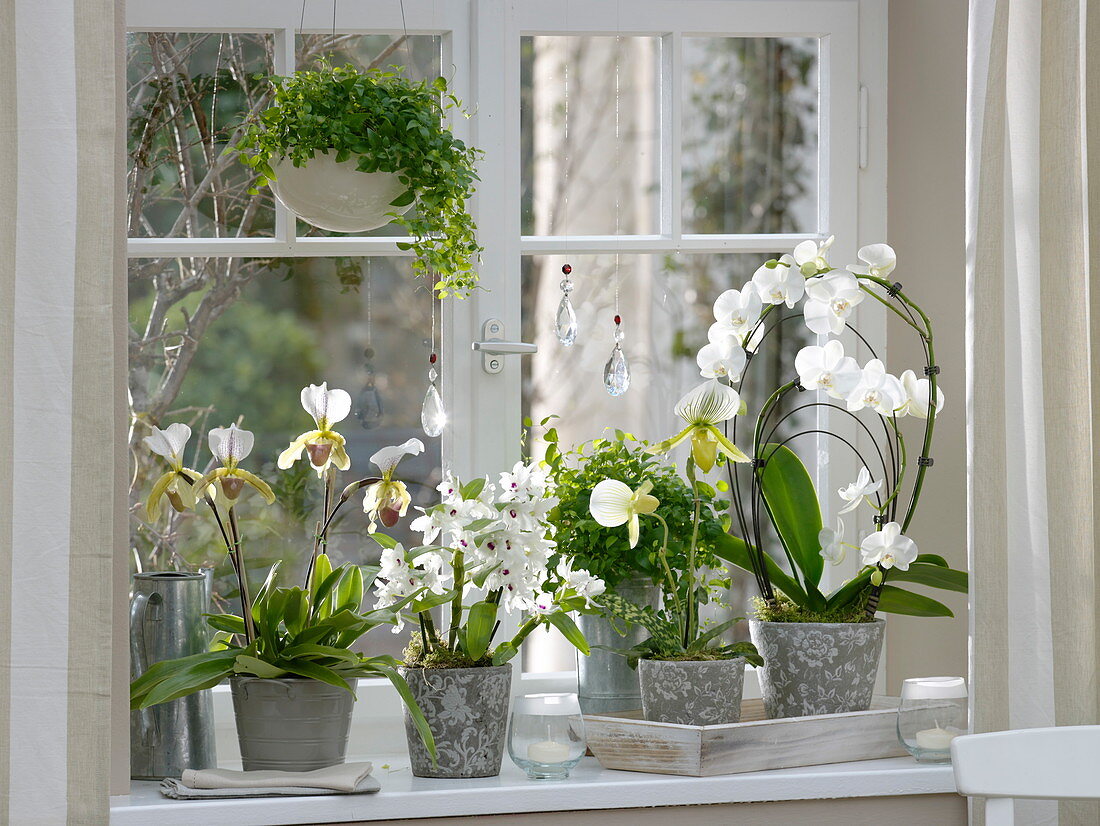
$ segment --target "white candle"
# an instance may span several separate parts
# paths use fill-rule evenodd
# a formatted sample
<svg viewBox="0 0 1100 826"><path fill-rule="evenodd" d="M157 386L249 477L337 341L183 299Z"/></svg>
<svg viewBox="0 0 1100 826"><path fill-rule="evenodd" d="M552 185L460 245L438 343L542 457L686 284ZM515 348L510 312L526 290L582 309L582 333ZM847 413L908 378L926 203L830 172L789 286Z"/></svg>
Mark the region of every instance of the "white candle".
<svg viewBox="0 0 1100 826"><path fill-rule="evenodd" d="M928 750L946 751L950 749L951 742L960 732L940 728L938 725L936 728L923 730L916 732L915 737L917 746L921 749Z"/></svg>
<svg viewBox="0 0 1100 826"><path fill-rule="evenodd" d="M527 751L527 759L533 762L548 764L559 763L567 761L571 755L569 745L550 740L546 740L529 745Z"/></svg>

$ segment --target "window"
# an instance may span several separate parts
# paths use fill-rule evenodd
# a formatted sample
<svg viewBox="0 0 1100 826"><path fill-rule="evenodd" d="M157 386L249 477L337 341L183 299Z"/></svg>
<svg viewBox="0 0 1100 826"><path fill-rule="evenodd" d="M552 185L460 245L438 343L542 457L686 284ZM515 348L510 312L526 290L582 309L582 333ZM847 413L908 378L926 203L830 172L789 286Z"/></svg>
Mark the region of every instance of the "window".
<svg viewBox="0 0 1100 826"><path fill-rule="evenodd" d="M303 426L296 389L323 376L353 392L356 419L347 426L354 468L365 469L372 450L417 435L431 342L432 300L408 276L408 261L391 226L362 236L321 233L297 221L265 191L252 196L244 169L222 154L243 114L262 106L265 85L253 75L286 72L320 54L335 50L339 61L400 63L419 77L441 72L474 115L451 126L484 153L474 214L484 248L481 293L437 309L448 430L405 472L415 474L426 502L443 465L465 476L499 472L519 458L524 418L558 414L564 442L582 442L612 425L652 439L673 432L671 403L698 379L692 353L707 331L711 303L721 290L742 284L761 262L805 239L836 235L838 261L884 233L884 157L860 151L860 84L871 102L885 99L878 53L859 44L883 23L858 0L663 0L568 2L481 0L356 4L332 6L289 0L228 4L147 0L129 5L131 355L136 441L145 417L192 416L198 428L241 414L260 439L256 455L270 457ZM179 529L161 535L135 522L134 556L161 563L172 552L202 562L205 537ZM534 357L505 357L501 372L487 373L471 346L491 318L501 323L497 338L538 342ZM622 317L633 384L625 395L605 393L601 370L611 350L615 307ZM273 557L306 533L290 506L280 513L252 516L266 538L251 541ZM553 329L563 263L572 264L579 332L575 347L561 348ZM572 657L547 637L525 655L529 672L569 670ZM835 489L855 476L847 456L817 466L819 490ZM804 339L793 331L758 369L782 375ZM360 525L349 518L338 550L346 559L366 563ZM860 331L877 342L884 340L882 315L867 302L859 308ZM144 491L146 470L137 467L134 491ZM872 107L872 126L885 117ZM538 451L537 431L526 442Z"/></svg>

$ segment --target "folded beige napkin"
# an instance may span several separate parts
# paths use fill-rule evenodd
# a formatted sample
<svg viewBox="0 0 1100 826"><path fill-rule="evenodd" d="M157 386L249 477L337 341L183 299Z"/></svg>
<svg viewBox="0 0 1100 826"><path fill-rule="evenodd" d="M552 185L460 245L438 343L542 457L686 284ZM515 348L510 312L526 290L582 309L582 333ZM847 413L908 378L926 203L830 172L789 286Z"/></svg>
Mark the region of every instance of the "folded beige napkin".
<svg viewBox="0 0 1100 826"><path fill-rule="evenodd" d="M183 799L221 797L252 797L286 795L311 795L368 793L379 791L380 783L370 776L372 764L368 762L342 764L306 772L266 771L236 771L219 769L185 770L179 780L168 778L161 783L161 791L165 796Z"/></svg>

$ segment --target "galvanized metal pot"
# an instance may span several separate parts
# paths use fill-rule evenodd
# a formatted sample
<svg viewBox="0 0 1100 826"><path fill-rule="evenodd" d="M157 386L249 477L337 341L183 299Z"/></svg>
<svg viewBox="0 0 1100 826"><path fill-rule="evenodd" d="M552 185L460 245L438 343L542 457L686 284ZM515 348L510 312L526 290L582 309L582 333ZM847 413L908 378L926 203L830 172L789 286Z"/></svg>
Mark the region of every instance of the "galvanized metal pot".
<svg viewBox="0 0 1100 826"><path fill-rule="evenodd" d="M700 726L736 723L740 720L745 660L739 657L725 660L691 661L641 660L638 665L644 719L652 721Z"/></svg>
<svg viewBox="0 0 1100 826"><path fill-rule="evenodd" d="M780 718L865 711L870 705L883 644L885 620L878 619L867 623L794 623L750 621L750 635L764 661L764 667L758 670L766 714L771 718Z"/></svg>
<svg viewBox="0 0 1100 826"><path fill-rule="evenodd" d="M203 614L210 610L211 581L208 570L203 573L169 572L140 573L134 576L130 612L131 673L135 679L157 662L205 652L209 643L209 630ZM202 769L216 767L212 695L208 689L171 701L131 713L131 777L139 779L156 779L180 776L185 768Z"/></svg>
<svg viewBox="0 0 1100 826"><path fill-rule="evenodd" d="M625 636L616 631L608 619L596 614L579 614L576 619L579 628L589 644L591 651L587 656L577 652L578 696L582 711L587 714L600 714L641 708L641 695L638 672L630 668L625 657L599 646L622 649L632 647L645 639L648 633L643 627L636 625L627 626ZM629 580L614 587L616 594L636 605L658 608L661 590L649 580Z"/></svg>
<svg viewBox="0 0 1100 826"><path fill-rule="evenodd" d="M499 774L505 745L512 670L510 664L496 667L440 669L401 668L419 707L429 723L438 753L438 762L434 766L406 707L404 714L406 733L413 774L420 777L463 778L495 776Z"/></svg>
<svg viewBox="0 0 1100 826"><path fill-rule="evenodd" d="M355 697L346 690L313 679L293 677L267 679L235 674L230 681L244 771L263 770L308 771L344 763Z"/></svg>

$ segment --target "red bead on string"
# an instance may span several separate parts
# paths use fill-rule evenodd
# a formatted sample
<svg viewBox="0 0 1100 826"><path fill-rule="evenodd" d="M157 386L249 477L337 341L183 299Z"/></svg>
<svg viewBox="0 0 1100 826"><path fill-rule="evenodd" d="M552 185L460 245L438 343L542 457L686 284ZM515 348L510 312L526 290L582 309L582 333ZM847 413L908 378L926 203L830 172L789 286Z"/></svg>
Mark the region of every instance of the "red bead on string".
<svg viewBox="0 0 1100 826"><path fill-rule="evenodd" d="M572 268L570 264L564 264L561 269L562 273L566 275L570 275L572 271Z"/></svg>
<svg viewBox="0 0 1100 826"><path fill-rule="evenodd" d="M434 352L430 354L429 359L430 364L434 365L437 361L438 357L436 353L434 353Z"/></svg>
<svg viewBox="0 0 1100 826"><path fill-rule="evenodd" d="M614 318L614 323L617 325L621 324L621 316L617 314Z"/></svg>

